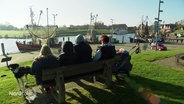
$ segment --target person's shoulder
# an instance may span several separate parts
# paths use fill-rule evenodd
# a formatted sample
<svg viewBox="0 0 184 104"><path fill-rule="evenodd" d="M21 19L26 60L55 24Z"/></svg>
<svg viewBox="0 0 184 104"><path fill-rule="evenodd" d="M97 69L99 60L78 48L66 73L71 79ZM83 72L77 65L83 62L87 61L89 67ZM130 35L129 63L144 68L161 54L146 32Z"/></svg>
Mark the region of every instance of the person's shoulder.
<svg viewBox="0 0 184 104"><path fill-rule="evenodd" d="M115 51L115 46L102 46L100 50L103 52L101 53L113 52L111 51L115 52L116 50Z"/></svg>
<svg viewBox="0 0 184 104"><path fill-rule="evenodd" d="M75 48L77 48L81 46L79 44L75 44L74 47Z"/></svg>
<svg viewBox="0 0 184 104"><path fill-rule="evenodd" d="M61 53L58 57L58 59L60 59L64 57L65 56L64 52L62 55Z"/></svg>
<svg viewBox="0 0 184 104"><path fill-rule="evenodd" d="M51 54L52 55L48 55L46 56L41 60L48 60L53 59L57 59L57 57L56 56Z"/></svg>
<svg viewBox="0 0 184 104"><path fill-rule="evenodd" d="M61 57L65 55L65 53L63 53L58 56Z"/></svg>
<svg viewBox="0 0 184 104"><path fill-rule="evenodd" d="M39 57L35 57L34 60L36 62L38 62L44 59L44 57L42 56L37 56Z"/></svg>

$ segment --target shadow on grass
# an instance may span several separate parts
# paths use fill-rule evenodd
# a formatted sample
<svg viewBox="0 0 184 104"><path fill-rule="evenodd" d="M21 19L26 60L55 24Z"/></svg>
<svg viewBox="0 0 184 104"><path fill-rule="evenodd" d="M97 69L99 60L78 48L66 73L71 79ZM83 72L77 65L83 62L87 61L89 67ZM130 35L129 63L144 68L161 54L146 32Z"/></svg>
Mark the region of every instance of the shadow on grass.
<svg viewBox="0 0 184 104"><path fill-rule="evenodd" d="M135 82L141 85L146 88L151 89L152 92L160 96L162 96L161 100L162 104L181 104L181 103L183 104L184 102L183 103L184 99L183 101L184 97L184 87L179 86L175 85L174 85L167 83L162 82L149 79L138 76L133 76L132 75L131 80L137 81Z"/></svg>
<svg viewBox="0 0 184 104"><path fill-rule="evenodd" d="M77 84L81 87L88 91L91 94L85 94L79 89L73 89L74 93L70 92L66 92L67 95L71 97L72 98L67 100L76 100L80 103L85 104L95 104L93 103L100 104L148 104L141 96L141 95L137 93L132 89L129 87L127 83L118 83L114 82L113 85L113 87L109 89L101 88L99 88L97 87L81 81L80 80Z"/></svg>

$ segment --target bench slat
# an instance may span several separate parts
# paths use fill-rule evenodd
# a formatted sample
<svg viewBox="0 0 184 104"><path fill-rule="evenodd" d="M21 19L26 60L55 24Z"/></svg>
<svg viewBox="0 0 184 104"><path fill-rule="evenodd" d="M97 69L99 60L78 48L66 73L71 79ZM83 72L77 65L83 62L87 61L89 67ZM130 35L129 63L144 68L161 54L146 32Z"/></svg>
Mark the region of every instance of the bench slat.
<svg viewBox="0 0 184 104"><path fill-rule="evenodd" d="M79 65L65 66L49 70L50 69L43 70L42 73L42 79L43 81L48 80L54 79L56 76L56 75L58 72L63 74L65 76L63 77L68 77L81 74L93 72L103 68L103 64L101 63L96 63L92 62L92 63L81 64Z"/></svg>
<svg viewBox="0 0 184 104"><path fill-rule="evenodd" d="M57 73L60 72L58 73L63 73L64 77L70 77L82 74L93 73L91 72L99 71L103 69L104 65L105 62L112 63L117 59L111 59L109 60L96 62L92 62L81 64L74 65L64 66L53 69L47 69L42 71L42 79L43 81L55 79Z"/></svg>

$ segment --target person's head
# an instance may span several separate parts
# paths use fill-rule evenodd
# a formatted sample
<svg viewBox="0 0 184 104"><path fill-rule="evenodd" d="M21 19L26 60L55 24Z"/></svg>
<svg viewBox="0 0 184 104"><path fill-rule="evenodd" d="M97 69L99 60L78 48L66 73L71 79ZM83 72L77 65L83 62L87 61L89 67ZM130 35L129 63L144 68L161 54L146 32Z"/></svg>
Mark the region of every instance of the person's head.
<svg viewBox="0 0 184 104"><path fill-rule="evenodd" d="M48 55L52 55L52 53L50 48L47 44L43 44L45 45L41 45L43 46L41 47L39 56L34 59L40 59L38 58L44 57Z"/></svg>
<svg viewBox="0 0 184 104"><path fill-rule="evenodd" d="M80 42L84 42L84 38L83 35L80 34L76 36L75 39L76 44L79 44Z"/></svg>
<svg viewBox="0 0 184 104"><path fill-rule="evenodd" d="M43 45L42 46L40 51L40 55L46 56L47 55L52 54L50 47L46 44L45 44Z"/></svg>
<svg viewBox="0 0 184 104"><path fill-rule="evenodd" d="M101 38L101 43L103 44L107 44L109 41L109 37L105 35L102 35Z"/></svg>
<svg viewBox="0 0 184 104"><path fill-rule="evenodd" d="M63 52L66 53L72 53L73 51L73 43L69 41L66 41L63 45Z"/></svg>
<svg viewBox="0 0 184 104"><path fill-rule="evenodd" d="M40 54L36 57L35 56L35 60L39 60L39 59L48 55L52 55L52 52L50 48L47 44L43 44L40 50Z"/></svg>

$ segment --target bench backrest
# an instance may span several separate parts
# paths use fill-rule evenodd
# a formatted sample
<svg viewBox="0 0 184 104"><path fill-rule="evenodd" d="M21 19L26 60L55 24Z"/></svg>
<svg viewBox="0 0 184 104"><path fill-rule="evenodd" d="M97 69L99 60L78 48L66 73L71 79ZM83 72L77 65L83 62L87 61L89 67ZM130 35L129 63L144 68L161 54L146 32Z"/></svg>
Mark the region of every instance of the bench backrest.
<svg viewBox="0 0 184 104"><path fill-rule="evenodd" d="M117 58L113 58L113 59L99 61L97 62L92 62L80 64L66 66L62 66L57 68L51 69L47 69L42 71L42 79L43 81L55 79L57 74L58 73L62 73L63 77L68 77L66 78L72 77L78 75L87 74L102 70L103 68L104 70L105 65L110 65L114 63L116 59Z"/></svg>

